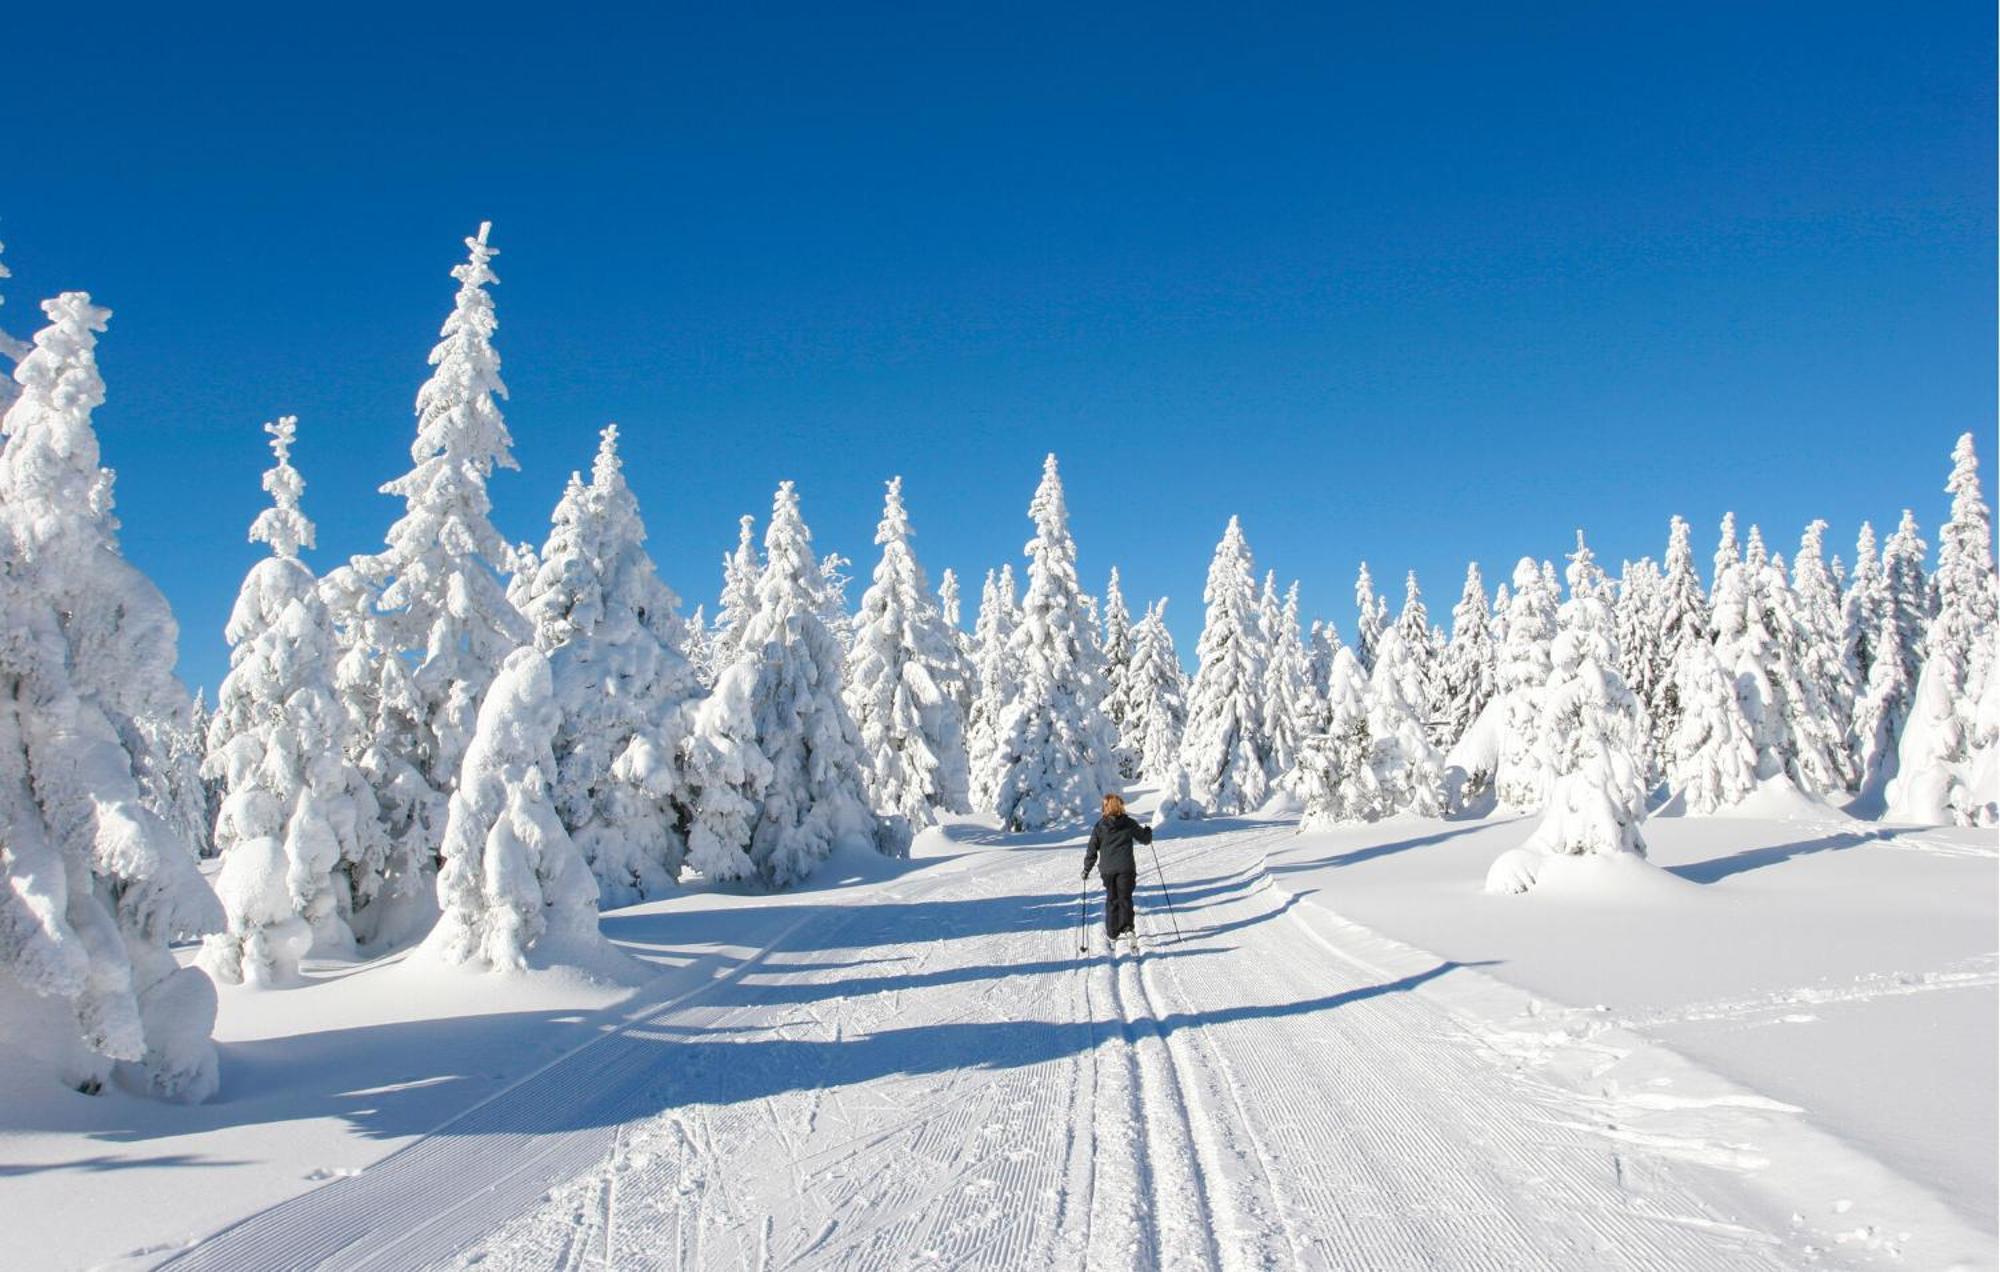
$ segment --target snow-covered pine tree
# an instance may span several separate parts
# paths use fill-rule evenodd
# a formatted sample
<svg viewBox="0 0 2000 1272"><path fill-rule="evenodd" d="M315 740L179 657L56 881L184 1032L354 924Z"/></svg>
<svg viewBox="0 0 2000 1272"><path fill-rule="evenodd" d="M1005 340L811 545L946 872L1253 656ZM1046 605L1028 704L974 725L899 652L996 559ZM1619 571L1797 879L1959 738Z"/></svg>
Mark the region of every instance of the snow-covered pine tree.
<svg viewBox="0 0 2000 1272"><path fill-rule="evenodd" d="M846 572L852 561L836 552L830 552L820 559L821 591L821 618L828 631L834 638L844 657L853 644L854 617L847 604L847 592L852 577Z"/></svg>
<svg viewBox="0 0 2000 1272"><path fill-rule="evenodd" d="M1522 893L1533 886L1552 855L1645 855L1639 827L1645 813L1647 781L1640 755L1646 726L1641 707L1620 676L1609 585L1580 533L1567 572L1570 594L1559 610L1559 629L1550 650L1550 674L1545 691L1540 737L1551 781L1545 813L1523 846L1500 856L1488 874L1488 892Z"/></svg>
<svg viewBox="0 0 2000 1272"><path fill-rule="evenodd" d="M1335 656L1342 645L1336 625L1330 620L1313 619L1307 639L1308 653L1307 675L1312 704L1307 732L1317 731L1324 712L1324 703L1329 684Z"/></svg>
<svg viewBox="0 0 2000 1272"><path fill-rule="evenodd" d="M348 759L348 721L333 684L335 633L311 572L298 557L314 543L314 526L299 506L305 483L289 460L297 419L289 416L265 425L276 461L262 481L273 502L253 522L248 537L272 549L245 577L226 630L232 661L209 726L205 771L227 789L214 832L223 862L215 884L227 917L227 930L206 937L200 962L219 982L274 986L296 983L300 958L309 953L352 955L354 916L365 913L381 887L388 846L373 793L364 774Z"/></svg>
<svg viewBox="0 0 2000 1272"><path fill-rule="evenodd" d="M1000 753L1006 712L1020 692L1021 678L1011 640L1020 620L1012 565L987 573L974 632L976 693L967 733L971 776L969 788L974 809L993 808L1002 769Z"/></svg>
<svg viewBox="0 0 2000 1272"><path fill-rule="evenodd" d="M863 596L846 665L845 696L867 759L864 777L875 809L905 817L916 829L934 824L939 812L969 812L968 773L965 727L956 692L960 663L954 631L945 621L909 541L914 534L901 495L901 477L888 481L883 513L875 538L883 553Z"/></svg>
<svg viewBox="0 0 2000 1272"><path fill-rule="evenodd" d="M1711 593L1719 588L1728 568L1743 559L1738 540L1735 514L1732 510L1724 514L1721 524L1718 545L1713 555L1711 582Z"/></svg>
<svg viewBox="0 0 2000 1272"><path fill-rule="evenodd" d="M814 556L793 483L778 486L764 544L765 563L759 575L754 613L742 633L743 659L756 670L747 703L757 747L772 769L746 853L764 882L781 888L804 879L839 846L899 855L908 848L908 826L899 816L881 820L870 807L865 786L866 757L856 725L843 699L843 651L827 624L827 580Z"/></svg>
<svg viewBox="0 0 2000 1272"><path fill-rule="evenodd" d="M1808 725L1813 731L1830 730L1826 761L1831 768L1828 790L1853 790L1860 778L1848 740L1851 733L1854 703L1859 687L1851 676L1844 649L1844 634L1839 586L1824 562L1825 521L1816 519L1807 526L1792 565L1792 591L1797 608L1800 674L1822 716Z"/></svg>
<svg viewBox="0 0 2000 1272"><path fill-rule="evenodd" d="M1399 688L1402 698L1434 745L1445 732L1444 721L1432 711L1440 700L1440 656L1426 606L1423 601L1416 574L1414 570L1407 572L1404 604L1393 625L1401 637L1404 648L1400 655ZM1380 662L1379 648L1375 658Z"/></svg>
<svg viewBox="0 0 2000 1272"><path fill-rule="evenodd" d="M759 577L762 568L755 539L755 517L744 514L739 520L739 540L735 550L723 558L723 583L711 646L711 660L716 676L743 652L742 636L755 613Z"/></svg>
<svg viewBox="0 0 2000 1272"><path fill-rule="evenodd" d="M1818 704L1799 672L1801 639L1795 601L1781 567L1769 560L1757 527L1752 526L1743 559L1728 566L1711 599L1716 658L1735 681L1740 708L1757 750L1757 780L1782 779L1811 796L1826 792L1831 763L1822 746L1831 736L1822 721L1814 725L1808 720Z"/></svg>
<svg viewBox="0 0 2000 1272"><path fill-rule="evenodd" d="M1267 657L1262 693L1268 751L1267 769L1273 782L1284 784L1297 766L1300 741L1316 724L1317 705L1306 675L1307 653L1300 628L1299 585L1295 580L1287 589L1283 603L1270 610Z"/></svg>
<svg viewBox="0 0 2000 1272"><path fill-rule="evenodd" d="M1354 649L1356 658L1364 671L1372 671L1377 643L1388 622L1386 600L1376 595L1367 563L1363 561L1359 568L1355 588L1355 596L1358 615Z"/></svg>
<svg viewBox="0 0 2000 1272"><path fill-rule="evenodd" d="M1496 702L1503 713L1494 784L1499 804L1516 812L1531 812L1540 809L1547 798L1552 775L1547 769L1542 736L1545 693L1551 670L1551 648L1557 632L1558 598L1547 584L1547 572L1525 556L1514 569L1512 593L1505 612L1504 638L1500 646Z"/></svg>
<svg viewBox="0 0 2000 1272"><path fill-rule="evenodd" d="M1406 812L1425 817L1438 817L1444 812L1444 768L1442 756L1433 748L1422 716L1426 683L1422 665L1427 653L1428 629L1409 625L1399 623L1384 630L1376 647L1376 662L1368 681L1366 700L1375 784L1386 812Z"/></svg>
<svg viewBox="0 0 2000 1272"><path fill-rule="evenodd" d="M1620 674L1642 706L1661 697L1661 686L1672 670L1663 659L1662 640L1666 585L1660 567L1649 557L1623 563L1613 604L1614 637L1620 652ZM1650 783L1660 775L1660 757L1650 730L1642 743L1642 757Z"/></svg>
<svg viewBox="0 0 2000 1272"><path fill-rule="evenodd" d="M955 663L947 688L959 708L961 719L969 724L977 683L972 644L962 627L961 584L955 571L948 566L942 573L938 590L938 605L955 654Z"/></svg>
<svg viewBox="0 0 2000 1272"><path fill-rule="evenodd" d="M1132 638L1130 613L1122 593L1119 571L1115 565L1111 570L1102 610L1102 646L1106 667L1107 695L1105 701L1105 714L1120 739L1120 771L1127 779L1138 775L1138 757L1127 741L1124 711L1127 700L1124 682L1129 671L1132 654Z"/></svg>
<svg viewBox="0 0 2000 1272"><path fill-rule="evenodd" d="M1478 563L1469 562L1461 597L1452 612L1452 632L1440 670L1439 680L1442 687L1441 722L1447 748L1463 737L1497 692L1498 650L1489 616L1488 601Z"/></svg>
<svg viewBox="0 0 2000 1272"><path fill-rule="evenodd" d="M149 807L166 822L177 840L188 844L202 857L214 856L212 812L200 770L205 748L195 728L195 700L188 699L167 704L167 713L141 718L134 722L148 743L144 749L147 759L139 773L142 795Z"/></svg>
<svg viewBox="0 0 2000 1272"><path fill-rule="evenodd" d="M1121 744L1136 760L1137 777L1164 785L1173 774L1187 717L1187 681L1164 618L1167 599L1162 598L1147 609L1133 631L1130 663L1122 689L1126 727Z"/></svg>
<svg viewBox="0 0 2000 1272"><path fill-rule="evenodd" d="M1002 826L1028 831L1095 812L1102 794L1119 788L1117 739L1101 708L1107 692L1102 654L1083 602L1061 480L1054 454L1046 457L1042 479L1029 510L1037 532L1024 548L1030 560L1028 587L1022 603L1020 623L1010 642L1020 677L1020 691L1004 714L994 808Z"/></svg>
<svg viewBox="0 0 2000 1272"><path fill-rule="evenodd" d="M674 887L687 851L682 829L692 797L680 758L688 725L688 704L702 695L699 677L681 651L688 641L675 593L657 574L636 496L625 479L615 424L602 431L589 482L574 473L552 516L550 533L532 571L517 575L508 595L533 627L535 647L548 659L559 719L552 743L551 799L569 836L593 872L601 903L611 909L664 894Z"/></svg>
<svg viewBox="0 0 2000 1272"><path fill-rule="evenodd" d="M1264 692L1266 642L1262 632L1250 550L1237 518L1232 516L1211 562L1204 594L1207 611L1197 649L1198 665L1189 693L1189 712L1179 762L1188 771L1196 798L1213 814L1230 814L1254 810L1266 800L1269 787L1269 749Z"/></svg>
<svg viewBox="0 0 2000 1272"><path fill-rule="evenodd" d="M1671 681L1676 712L1674 732L1666 738L1661 760L1669 790L1685 813L1698 815L1716 812L1747 797L1757 785L1758 748L1738 695L1737 680L1718 660L1714 649L1705 638L1685 644L1672 670Z"/></svg>
<svg viewBox="0 0 2000 1272"><path fill-rule="evenodd" d="M1996 628L2000 626L2000 586L1996 585L1990 514L1980 486L1973 434L1965 433L1956 444L1946 491L1952 495L1951 512L1939 532L1938 568L1934 577L1939 606L1926 634L1924 660L1900 744L1897 776L1887 788L1888 816L1899 820L1990 826L2000 819L2000 789L1980 782L1995 766L1978 753L1995 745L1992 733L1981 729L1979 714L1982 702L1993 697Z"/></svg>
<svg viewBox="0 0 2000 1272"><path fill-rule="evenodd" d="M1301 825L1304 829L1378 820L1391 811L1391 801L1386 797L1377 776L1375 740L1370 727L1368 703L1369 678L1349 647L1335 650L1328 681L1325 730L1304 740L1300 763L1300 783L1304 804Z"/></svg>
<svg viewBox="0 0 2000 1272"><path fill-rule="evenodd" d="M704 687L712 686L716 678L714 637L707 624L705 606L698 606L686 621L684 655Z"/></svg>
<svg viewBox="0 0 2000 1272"><path fill-rule="evenodd" d="M186 697L173 676L177 630L164 596L120 554L112 505L113 475L102 467L90 415L105 397L93 350L110 314L78 291L43 302L48 324L13 374L21 393L0 424L0 623L0 822L6 829L0 860L0 963L12 976L0 986L0 1014L9 1040L60 1039L56 1062L66 1083L86 1092L98 1091L118 1061L132 1086L169 1099L203 1101L218 1088L214 986L199 970L179 968L169 943L223 926L222 909L197 868L195 854L145 805L138 779L147 743L136 722Z"/></svg>
<svg viewBox="0 0 2000 1272"><path fill-rule="evenodd" d="M1920 536L1912 511L1905 509L1896 532L1890 536L1882 551L1881 605L1869 658L1869 677L1856 705L1854 727L1863 801L1879 804L1896 772L1901 735L1915 694L1929 610L1928 586L1923 563L1928 546Z"/></svg>
<svg viewBox="0 0 2000 1272"><path fill-rule="evenodd" d="M1651 696L1640 696L1652 726L1651 746L1654 755L1664 758L1674 751L1681 711L1678 668L1690 659L1689 648L1696 643L1712 646L1711 621L1707 599L1695 567L1689 522L1677 515L1672 518L1658 608L1657 658L1665 673L1650 684Z"/></svg>
<svg viewBox="0 0 2000 1272"><path fill-rule="evenodd" d="M507 598L501 574L513 564L513 550L492 524L486 483L496 468L517 468L498 401L506 395L492 338L497 324L488 286L496 283L486 223L466 241L468 260L451 271L460 286L429 361L434 371L416 396L417 432L410 451L414 469L380 489L405 500L405 513L389 528L383 552L353 559L348 576L330 577L329 590L346 645L365 652L340 680L351 715L367 716L360 757L375 787L395 847L392 870L429 871L442 837L445 796L453 789L485 690L506 653L532 639L531 629ZM406 932L377 932L385 940L411 935L427 915L411 914Z"/></svg>
<svg viewBox="0 0 2000 1272"><path fill-rule="evenodd" d="M437 885L441 917L421 948L425 957L487 971L509 971L560 964L598 965L613 954L597 927L597 885L581 854L564 829L552 795L557 765L551 747L562 717L548 660L530 645L508 654L482 703L449 805Z"/></svg>

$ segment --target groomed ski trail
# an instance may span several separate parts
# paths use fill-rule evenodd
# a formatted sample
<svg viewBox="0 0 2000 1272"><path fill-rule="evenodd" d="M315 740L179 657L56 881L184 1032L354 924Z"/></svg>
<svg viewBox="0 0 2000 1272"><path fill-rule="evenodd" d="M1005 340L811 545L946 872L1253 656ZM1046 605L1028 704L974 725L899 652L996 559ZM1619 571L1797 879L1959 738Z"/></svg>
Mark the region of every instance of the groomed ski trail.
<svg viewBox="0 0 2000 1272"><path fill-rule="evenodd" d="M182 1253L174 1268L1340 1268L1778 1268L1806 1263L1779 1235L1747 1228L1696 1167L1606 1139L1494 1059L1477 1034L1423 992L1454 965L1388 980L1340 953L1263 870L1263 850L1290 826L1235 822L1159 843L1186 940L1175 943L1150 870L1140 880L1142 950L1077 954L1074 880L1081 844L1029 844L963 828L962 856L922 865L894 882L799 897L801 921L726 977L612 1031L365 1171L260 1213Z"/></svg>

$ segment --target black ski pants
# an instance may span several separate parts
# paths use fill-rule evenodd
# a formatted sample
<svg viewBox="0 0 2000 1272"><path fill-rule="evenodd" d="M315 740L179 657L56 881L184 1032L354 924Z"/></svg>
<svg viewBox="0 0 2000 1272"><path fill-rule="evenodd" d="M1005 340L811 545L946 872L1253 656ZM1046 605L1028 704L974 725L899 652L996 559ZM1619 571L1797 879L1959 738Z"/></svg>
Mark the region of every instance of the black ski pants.
<svg viewBox="0 0 2000 1272"><path fill-rule="evenodd" d="M1105 888L1105 923L1107 934L1113 938L1132 928L1134 916L1133 894L1136 882L1136 871L1120 871L1102 875Z"/></svg>

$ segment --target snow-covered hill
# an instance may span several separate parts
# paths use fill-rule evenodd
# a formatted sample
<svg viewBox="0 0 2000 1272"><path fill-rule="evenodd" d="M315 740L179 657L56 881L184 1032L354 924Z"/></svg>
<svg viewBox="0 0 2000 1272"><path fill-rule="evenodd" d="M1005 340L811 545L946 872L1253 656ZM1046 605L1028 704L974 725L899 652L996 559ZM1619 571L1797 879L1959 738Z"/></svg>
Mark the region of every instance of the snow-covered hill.
<svg viewBox="0 0 2000 1272"><path fill-rule="evenodd" d="M15 1266L336 1267L1608 1267L1989 1266L1994 1254L1995 853L1990 833L1822 825L1773 817L1651 822L1654 869L1608 858L1523 898L1482 894L1484 866L1526 833L1521 821L1400 822L1301 836L1289 820L1184 823L1158 843L1184 939L1177 940L1147 862L1138 954L1078 953L1078 840L952 824L923 835L911 860L838 857L809 888L770 896L703 890L605 915L604 931L659 973L635 988L546 973L470 980L405 961L307 969L313 984L281 994L225 989L219 1023L224 1085L217 1103L191 1107L65 1094L7 1108L0 1171Z"/></svg>

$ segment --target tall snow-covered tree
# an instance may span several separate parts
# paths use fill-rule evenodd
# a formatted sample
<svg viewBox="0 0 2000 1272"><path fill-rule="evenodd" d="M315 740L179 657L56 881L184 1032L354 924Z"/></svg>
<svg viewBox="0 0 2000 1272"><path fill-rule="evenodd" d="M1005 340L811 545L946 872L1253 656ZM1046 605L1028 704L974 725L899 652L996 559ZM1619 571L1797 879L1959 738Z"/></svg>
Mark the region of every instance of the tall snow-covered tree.
<svg viewBox="0 0 2000 1272"><path fill-rule="evenodd" d="M561 716L548 659L530 645L509 653L484 699L450 800L437 887L441 917L421 947L423 955L445 963L489 971L512 971L534 966L599 963L611 952L597 925L597 885L581 854L564 829L552 794L557 768L552 746Z"/></svg>
<svg viewBox="0 0 2000 1272"><path fill-rule="evenodd" d="M483 694L506 653L532 639L530 627L507 598L501 576L513 563L513 551L492 523L487 481L496 469L517 467L498 401L506 396L493 339L496 322L489 286L496 283L486 223L467 241L468 260L451 271L460 288L429 361L434 371L415 399L418 422L410 473L382 486L382 492L405 500L405 514L390 527L383 552L353 559L348 574L329 581L345 643L363 656L349 665L340 685L351 712L365 724L359 758L375 784L401 871L428 871L443 836L444 799L455 784Z"/></svg>
<svg viewBox="0 0 2000 1272"><path fill-rule="evenodd" d="M1735 678L1739 704L1758 752L1757 776L1760 781L1783 779L1807 794L1818 795L1830 789L1832 762L1826 752L1833 735L1811 686L1803 679L1800 662L1802 638L1796 603L1781 567L1770 560L1754 525L1743 559L1727 567L1712 599L1712 622L1716 632L1715 651L1720 664Z"/></svg>
<svg viewBox="0 0 2000 1272"><path fill-rule="evenodd" d="M1658 564L1649 557L1623 563L1613 602L1614 637L1620 652L1620 675L1643 707L1661 696L1661 685L1672 672L1665 661L1662 640L1666 601L1664 577ZM1650 726L1643 744L1641 757L1650 779L1658 776L1658 754Z"/></svg>
<svg viewBox="0 0 2000 1272"><path fill-rule="evenodd" d="M962 626L961 584L955 571L948 567L942 573L938 589L938 602L941 615L955 653L955 664L947 688L958 706L961 718L969 725L977 681L973 646Z"/></svg>
<svg viewBox="0 0 2000 1272"><path fill-rule="evenodd" d="M1494 784L1499 804L1518 812L1536 811L1544 805L1552 776L1547 767L1542 736L1546 691L1551 669L1551 648L1557 631L1558 598L1548 584L1545 571L1530 558L1523 557L1514 569L1512 593L1505 614L1505 631L1499 654L1497 703L1504 714Z"/></svg>
<svg viewBox="0 0 2000 1272"><path fill-rule="evenodd" d="M209 727L206 771L227 789L214 832L223 863L215 881L228 928L205 939L200 962L218 981L279 986L297 981L299 960L307 953L352 954L357 920L365 933L372 927L368 911L382 884L388 844L366 776L348 758L347 720L333 683L335 633L311 572L298 557L314 543L314 526L299 506L305 483L289 460L297 419L285 417L265 426L276 461L262 481L273 502L253 521L249 539L269 545L272 554L252 567L244 580L226 630L232 657Z"/></svg>
<svg viewBox="0 0 2000 1272"><path fill-rule="evenodd" d="M1873 666L1874 644L1887 603L1886 582L1882 570L1878 541L1871 523L1864 521L1858 534L1855 565L1850 573L1842 598L1843 656L1851 680L1856 686L1857 704Z"/></svg>
<svg viewBox="0 0 2000 1272"><path fill-rule="evenodd" d="M1719 588L1729 567L1742 560L1742 553L1738 543L1736 519L1734 511L1725 512L1721 525L1718 544L1713 556L1711 580L1711 592Z"/></svg>
<svg viewBox="0 0 2000 1272"><path fill-rule="evenodd" d="M1844 633L1839 586L1825 564L1824 539L1827 523L1816 519L1806 527L1792 565L1792 592L1797 622L1793 632L1799 647L1800 674L1820 718L1803 726L1813 731L1830 730L1827 758L1829 790L1853 790L1860 778L1849 743L1854 704L1859 686L1852 678L1844 651Z"/></svg>
<svg viewBox="0 0 2000 1272"><path fill-rule="evenodd" d="M1902 731L1915 694L1929 610L1928 585L1923 565L1928 546L1920 536L1912 511L1905 509L1897 530L1882 548L1881 606L1869 657L1869 675L1855 709L1855 732L1863 798L1878 801L1895 775Z"/></svg>
<svg viewBox="0 0 2000 1272"><path fill-rule="evenodd" d="M1990 750L1994 740L1982 732L1978 713L1994 676L1996 636L2000 636L2000 584L1996 584L1990 513L1981 490L1973 435L1967 432L1958 439L1946 491L1953 497L1949 517L1940 529L1936 584L1937 611L1926 633L1924 659L1900 744L1897 776L1887 789L1889 817L1930 823L1955 822L1962 825L1991 825L2000 819L2000 790L1980 780L1994 768L1979 755L1982 745Z"/></svg>
<svg viewBox="0 0 2000 1272"><path fill-rule="evenodd" d="M533 627L535 647L547 657L559 716L552 744L551 798L568 834L593 872L602 904L613 908L660 895L674 887L685 857L684 821L692 798L679 756L686 738L688 703L701 696L700 677L682 652L688 639L674 592L657 574L636 496L625 479L615 424L604 429L588 483L575 473L552 516L550 533L533 569L517 575L508 595Z"/></svg>
<svg viewBox="0 0 2000 1272"><path fill-rule="evenodd" d="M1308 653L1307 675L1312 704L1312 715L1308 732L1316 731L1324 711L1324 704L1335 656L1342 645L1336 625L1330 620L1314 619L1311 623L1307 639Z"/></svg>
<svg viewBox="0 0 2000 1272"><path fill-rule="evenodd" d="M1425 817L1439 817L1444 811L1443 759L1430 742L1423 715L1425 679L1422 668L1429 630L1399 623L1386 629L1377 644L1375 665L1367 684L1366 705L1375 788L1385 811L1406 812Z"/></svg>
<svg viewBox="0 0 2000 1272"><path fill-rule="evenodd" d="M1427 608L1423 601L1415 570L1406 575L1405 602L1393 625L1404 647L1399 656L1400 694L1426 733L1435 741L1444 732L1442 721L1431 712L1438 699L1439 656L1435 646ZM1376 656L1378 665L1381 657L1379 647Z"/></svg>
<svg viewBox="0 0 2000 1272"><path fill-rule="evenodd" d="M1672 519L1659 600L1657 648L1663 675L1649 684L1651 695L1640 698L1652 726L1651 748L1656 756L1667 757L1673 750L1683 704L1679 697L1679 668L1690 659L1689 648L1696 643L1711 645L1711 619L1707 598L1695 566L1689 522L1676 515Z"/></svg>
<svg viewBox="0 0 2000 1272"><path fill-rule="evenodd" d="M1189 693L1189 712L1179 759L1188 772L1197 799L1212 813L1230 814L1253 810L1264 802L1269 792L1270 757L1264 693L1266 642L1262 630L1250 550L1237 518L1231 518L1212 560L1203 597L1208 610L1197 648L1198 665Z"/></svg>
<svg viewBox="0 0 2000 1272"><path fill-rule="evenodd" d="M711 659L717 671L734 661L743 650L743 636L756 609L759 577L762 568L755 539L755 517L748 515L739 518L739 537L737 548L723 559L723 584L711 647Z"/></svg>
<svg viewBox="0 0 2000 1272"><path fill-rule="evenodd" d="M1117 738L1102 709L1108 691L1101 651L1082 596L1061 479L1054 454L1050 454L1029 512L1037 531L1024 549L1030 561L1020 623L1009 641L1020 676L1020 690L1003 715L994 809L1002 825L1028 831L1093 813L1102 794L1120 787Z"/></svg>
<svg viewBox="0 0 2000 1272"><path fill-rule="evenodd" d="M1120 742L1136 762L1136 775L1150 782L1165 783L1173 774L1187 717L1187 680L1164 620L1167 598L1162 598L1147 609L1133 631L1130 663L1121 690L1126 729Z"/></svg>
<svg viewBox="0 0 2000 1272"><path fill-rule="evenodd" d="M1305 740L1300 762L1301 793L1305 802L1301 825L1308 829L1340 824L1377 821L1393 809L1377 775L1375 739L1371 730L1368 703L1369 678L1350 649L1343 646L1335 651L1328 679L1325 730Z"/></svg>
<svg viewBox="0 0 2000 1272"><path fill-rule="evenodd" d="M1645 810L1647 781L1640 755L1646 726L1640 705L1619 675L1610 587L1580 533L1566 573L1570 594L1559 610L1558 631L1550 649L1550 673L1543 698L1540 737L1550 779L1545 812L1526 842L1497 860L1487 878L1489 892L1522 892L1533 886L1552 855L1645 855L1640 826Z"/></svg>
<svg viewBox="0 0 2000 1272"><path fill-rule="evenodd" d="M1447 746L1458 743L1497 692L1498 653L1481 572L1476 561L1468 564L1462 595L1452 612L1452 633L1440 669L1442 732Z"/></svg>
<svg viewBox="0 0 2000 1272"><path fill-rule="evenodd" d="M1108 689L1104 712L1121 739L1121 772L1127 777L1136 776L1136 757L1125 744L1125 723L1123 714L1126 702L1124 679L1128 673L1132 654L1132 640L1130 612L1123 596L1119 572L1115 565L1111 571L1102 608L1102 646L1105 662Z"/></svg>
<svg viewBox="0 0 2000 1272"><path fill-rule="evenodd" d="M0 626L0 824L6 827L0 869L0 961L26 996L8 995L6 1035L22 1047L57 1039L53 1061L71 1086L94 1093L116 1070L142 1091L187 1102L205 1099L217 1089L214 986L199 970L179 967L169 943L223 927L221 906L197 869L195 852L146 806L138 779L149 744L136 722L186 698L173 675L177 630L166 599L120 552L112 508L113 474L101 466L90 414L105 398L93 351L110 314L79 291L43 302L48 324L13 373L20 393L0 424Z"/></svg>
<svg viewBox="0 0 2000 1272"><path fill-rule="evenodd" d="M1268 638L1262 697L1264 705L1266 743L1268 748L1267 770L1274 782L1284 779L1297 768L1300 740L1314 728L1317 705L1307 677L1307 653L1300 627L1299 584L1295 580L1287 589L1282 604L1263 608L1260 613ZM1275 589L1267 582L1267 595Z"/></svg>
<svg viewBox="0 0 2000 1272"><path fill-rule="evenodd" d="M766 884L782 887L804 879L839 846L897 854L907 850L907 827L900 819L880 820L869 805L865 785L866 757L859 732L843 698L843 650L826 623L828 583L814 556L793 483L780 483L764 543L765 564L758 578L755 612L743 632L744 658L757 673L746 697L758 749L772 770L747 848L748 858Z"/></svg>
<svg viewBox="0 0 2000 1272"><path fill-rule="evenodd" d="M1374 664L1375 650L1381 634L1388 624L1387 601L1376 594L1367 562L1363 562L1359 568L1355 588L1355 596L1358 615L1354 649L1357 660L1364 671L1371 671Z"/></svg>
<svg viewBox="0 0 2000 1272"><path fill-rule="evenodd" d="M1674 731L1664 740L1661 761L1668 787L1687 814L1708 814L1743 800L1757 785L1758 748L1739 696L1736 678L1718 661L1714 648L1704 639L1685 644L1672 670L1671 679L1676 710Z"/></svg>
<svg viewBox="0 0 2000 1272"><path fill-rule="evenodd" d="M1021 676L1011 638L1021 621L1012 566L1008 564L987 573L975 627L975 697L969 724L970 793L973 806L981 810L995 806L1001 772L1000 755L1005 715L1021 690Z"/></svg>
<svg viewBox="0 0 2000 1272"><path fill-rule="evenodd" d="M904 816L916 828L935 823L938 812L969 812L965 724L955 692L961 670L955 636L932 597L925 574L909 542L913 535L897 476L888 482L884 510L875 538L883 553L861 602L846 668L845 695L869 763L864 771L872 803L879 810Z"/></svg>
<svg viewBox="0 0 2000 1272"><path fill-rule="evenodd" d="M708 627L705 608L699 605L686 621L684 654L703 686L712 686L716 678L714 636Z"/></svg>

